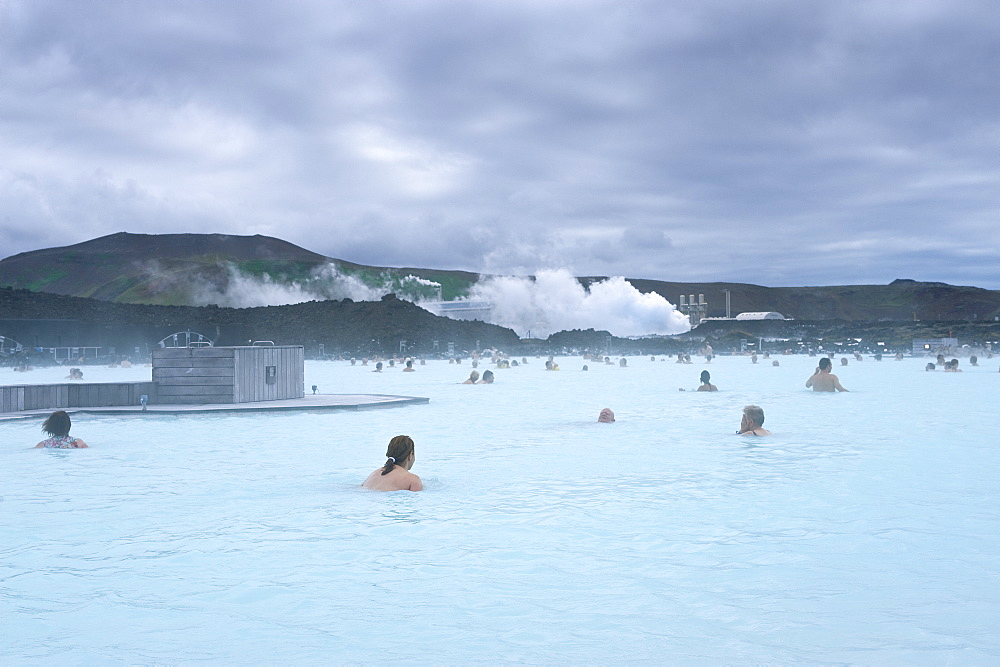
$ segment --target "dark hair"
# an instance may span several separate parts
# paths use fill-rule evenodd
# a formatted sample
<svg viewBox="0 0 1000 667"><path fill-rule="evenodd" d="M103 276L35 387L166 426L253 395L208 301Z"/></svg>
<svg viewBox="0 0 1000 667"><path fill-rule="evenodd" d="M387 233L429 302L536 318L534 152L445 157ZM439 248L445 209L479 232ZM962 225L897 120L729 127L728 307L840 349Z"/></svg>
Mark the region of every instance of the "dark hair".
<svg viewBox="0 0 1000 667"><path fill-rule="evenodd" d="M830 368L832 365L832 361L828 358L825 357L820 359L818 365L821 370L826 368Z"/></svg>
<svg viewBox="0 0 1000 667"><path fill-rule="evenodd" d="M71 421L69 415L64 411L55 411L46 419L42 426L42 430L52 436L64 436L68 435L71 425Z"/></svg>
<svg viewBox="0 0 1000 667"><path fill-rule="evenodd" d="M414 445L413 441L409 436L403 435L398 435L391 439L387 449L387 460L380 475L385 475L392 471L395 466L401 463L414 452Z"/></svg>
<svg viewBox="0 0 1000 667"><path fill-rule="evenodd" d="M710 374L708 370L703 370L700 375L700 381L704 384L710 384Z"/></svg>

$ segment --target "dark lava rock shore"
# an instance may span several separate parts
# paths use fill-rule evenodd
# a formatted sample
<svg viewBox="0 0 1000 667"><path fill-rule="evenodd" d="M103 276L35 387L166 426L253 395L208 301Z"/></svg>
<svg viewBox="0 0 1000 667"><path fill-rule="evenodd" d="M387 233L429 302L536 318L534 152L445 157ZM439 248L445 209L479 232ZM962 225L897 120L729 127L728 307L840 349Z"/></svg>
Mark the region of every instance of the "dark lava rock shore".
<svg viewBox="0 0 1000 667"><path fill-rule="evenodd" d="M413 304L389 294L376 302L314 301L290 305L247 308L161 306L126 304L0 287L0 334L16 340L26 347L93 346L130 350L138 346L145 353L168 335L189 330L202 334L219 345L247 345L254 341L270 341L277 345L305 345L308 356L317 356L321 344L325 354L356 356L386 355L399 352L403 340L408 354L445 353L450 342L458 350L471 350L477 346L510 349L518 346L519 338L513 330L478 321L462 321L436 316Z"/></svg>
<svg viewBox="0 0 1000 667"><path fill-rule="evenodd" d="M1000 321L894 321L864 322L836 320L707 321L686 334L632 339L613 336L606 331L590 329L557 332L544 340L521 340L513 330L478 321L462 321L436 316L413 304L389 295L376 302L316 301L290 305L247 308L137 305L0 287L0 335L17 341L28 349L62 347L99 347L104 357L113 349L120 355L146 357L159 341L175 333L189 331L204 335L218 345L246 345L256 341L270 341L277 345L304 345L307 357L333 356L364 357L397 355L446 356L451 345L458 356L474 349L493 347L514 354L540 354L573 350L615 354L671 354L697 351L706 340L721 354L739 351L744 340L774 351L818 349L909 351L914 339L959 338L959 344L1000 349Z"/></svg>

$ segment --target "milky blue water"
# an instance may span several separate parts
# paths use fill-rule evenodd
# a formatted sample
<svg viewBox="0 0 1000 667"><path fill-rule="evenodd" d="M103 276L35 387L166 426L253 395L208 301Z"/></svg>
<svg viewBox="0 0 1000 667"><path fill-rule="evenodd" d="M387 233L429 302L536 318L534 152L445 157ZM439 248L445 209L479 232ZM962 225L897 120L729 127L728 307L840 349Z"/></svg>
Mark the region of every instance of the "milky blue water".
<svg viewBox="0 0 1000 667"><path fill-rule="evenodd" d="M75 417L73 431L93 447L70 451L29 449L41 439L40 419L0 423L0 658L2 664L355 663L757 663L996 664L1000 659L1000 469L995 431L999 360L956 374L924 371L925 359L854 362L835 369L851 394L816 394L803 387L817 359L779 356L780 367L739 357L681 365L631 356L625 369L563 356L559 372L544 372L542 359L497 373L494 385L460 385L472 367L433 360L413 374L333 362L306 362L306 383L328 393L382 393L430 397L430 404L372 411L181 417ZM358 486L382 461L388 439L400 433L412 435L425 492L370 493ZM771 439L735 436L746 403L762 405ZM87 380L148 379L149 369L87 369ZM0 383L59 381L65 373L54 368L23 375L3 369ZM718 393L694 393L702 369L710 370ZM595 423L602 407L616 410L616 424Z"/></svg>

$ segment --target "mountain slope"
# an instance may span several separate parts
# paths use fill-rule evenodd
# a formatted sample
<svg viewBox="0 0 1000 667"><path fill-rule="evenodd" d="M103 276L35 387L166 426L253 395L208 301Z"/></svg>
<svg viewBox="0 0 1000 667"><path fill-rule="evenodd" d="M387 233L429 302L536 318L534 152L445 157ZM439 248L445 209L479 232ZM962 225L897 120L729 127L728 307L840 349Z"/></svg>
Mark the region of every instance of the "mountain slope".
<svg viewBox="0 0 1000 667"><path fill-rule="evenodd" d="M411 275L424 280L441 284L445 298L454 298L465 293L478 276L465 272L369 267L323 256L282 240L264 236L241 236L218 234L172 234L152 235L121 232L73 245L21 253L0 261L0 285L31 290L119 302L170 305L192 305L203 301L201 294L226 294L233 279L256 279L279 285L294 284L316 289L318 298L338 298L351 295L322 291L331 275L355 278L363 285L384 290L386 286L404 296L437 298L436 290L405 277Z"/></svg>
<svg viewBox="0 0 1000 667"><path fill-rule="evenodd" d="M296 301L338 299L371 300L391 291L408 300L437 299L439 283L442 298L449 300L466 295L480 276L467 272L426 269L370 267L327 257L273 237L212 234L135 234L122 232L69 246L22 253L0 261L0 286L125 303L168 305L202 305L214 303L243 306ZM656 292L675 305L681 295L704 294L709 304L707 314L713 318L726 315L724 290L729 290L733 315L741 312L777 311L800 320L892 321L985 321L1000 316L1000 291L899 279L888 285L860 285L774 288L751 284L670 282L632 278L628 279L639 292ZM231 296L241 290L257 301L242 303ZM586 286L600 280L601 276L578 279ZM267 301L268 292L274 292L275 301ZM297 298L278 301L290 293Z"/></svg>

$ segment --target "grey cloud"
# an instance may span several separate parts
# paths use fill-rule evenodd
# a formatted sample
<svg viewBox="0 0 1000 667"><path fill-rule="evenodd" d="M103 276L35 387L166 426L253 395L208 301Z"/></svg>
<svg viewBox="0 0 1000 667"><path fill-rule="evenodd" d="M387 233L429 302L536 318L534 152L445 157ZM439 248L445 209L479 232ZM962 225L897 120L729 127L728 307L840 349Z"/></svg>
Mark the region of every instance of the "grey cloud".
<svg viewBox="0 0 1000 667"><path fill-rule="evenodd" d="M231 3L17 2L0 5L0 51L7 65L0 72L0 192L7 208L0 220L0 247L8 254L124 229L150 233L186 230L270 234L349 261L511 273L561 265L583 274L690 280L734 280L767 284L828 284L907 276L1000 288L995 272L1000 202L1000 133L997 129L1000 19L990 2L933 0L901 4L774 0L749 4L725 2L348 2ZM895 248L894 238L937 240L950 229L944 252L923 254ZM748 238L768 253L766 262L735 243ZM819 242L833 238L860 243L852 250Z"/></svg>

